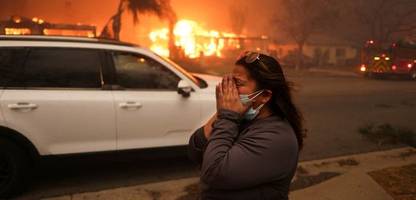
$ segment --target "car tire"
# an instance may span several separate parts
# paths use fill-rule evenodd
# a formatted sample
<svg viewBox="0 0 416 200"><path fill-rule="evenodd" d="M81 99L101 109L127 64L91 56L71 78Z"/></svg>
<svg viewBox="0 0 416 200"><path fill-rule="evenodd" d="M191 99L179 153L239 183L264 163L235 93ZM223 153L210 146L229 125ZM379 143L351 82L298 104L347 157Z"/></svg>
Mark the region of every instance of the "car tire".
<svg viewBox="0 0 416 200"><path fill-rule="evenodd" d="M410 72L409 77L410 79L416 81L416 69L414 69Z"/></svg>
<svg viewBox="0 0 416 200"><path fill-rule="evenodd" d="M372 72L368 72L367 77L370 79L377 79L378 78L377 74L375 74Z"/></svg>
<svg viewBox="0 0 416 200"><path fill-rule="evenodd" d="M386 75L384 74L375 73L371 73L371 78L374 79L378 80L382 80L386 79Z"/></svg>
<svg viewBox="0 0 416 200"><path fill-rule="evenodd" d="M26 187L30 168L29 158L24 150L20 148L14 143L10 141L4 139L0 139L0 199L6 198L10 198L18 194L23 191Z"/></svg>

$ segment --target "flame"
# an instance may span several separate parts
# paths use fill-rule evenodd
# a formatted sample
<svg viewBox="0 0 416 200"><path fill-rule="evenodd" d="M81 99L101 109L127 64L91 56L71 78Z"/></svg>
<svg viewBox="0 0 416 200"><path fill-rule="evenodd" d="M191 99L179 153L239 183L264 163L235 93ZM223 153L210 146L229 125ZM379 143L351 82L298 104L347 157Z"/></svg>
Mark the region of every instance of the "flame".
<svg viewBox="0 0 416 200"><path fill-rule="evenodd" d="M63 29L59 29L47 28L49 29L44 29L43 32L44 35L51 35L68 36L72 36L85 37L89 37L91 38L95 37L95 33L93 31L87 30L81 30Z"/></svg>
<svg viewBox="0 0 416 200"><path fill-rule="evenodd" d="M31 34L31 30L27 28L5 28L5 34L8 35L29 35Z"/></svg>
<svg viewBox="0 0 416 200"><path fill-rule="evenodd" d="M174 28L173 32L175 39L175 46L182 50L185 55L190 58L196 58L202 56L213 56L222 57L222 50L227 46L232 46L235 48L240 48L240 44L236 38L238 35L231 33L221 32L214 30L206 30L195 21L189 20L184 19L177 22ZM161 29L155 30L149 33L149 37L152 42L150 49L160 55L165 56L169 56L168 41L169 30L166 27Z"/></svg>

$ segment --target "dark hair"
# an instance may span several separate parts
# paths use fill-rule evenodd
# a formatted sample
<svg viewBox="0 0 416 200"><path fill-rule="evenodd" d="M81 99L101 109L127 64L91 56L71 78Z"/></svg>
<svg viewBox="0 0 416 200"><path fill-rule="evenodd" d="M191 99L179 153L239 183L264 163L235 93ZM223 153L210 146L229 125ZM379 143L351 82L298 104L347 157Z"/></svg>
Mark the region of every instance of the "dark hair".
<svg viewBox="0 0 416 200"><path fill-rule="evenodd" d="M302 114L293 102L291 93L293 84L290 82L286 81L283 71L278 61L272 57L260 53L259 59L251 63L245 62L246 56L244 56L237 60L235 64L237 65L241 65L247 69L252 78L256 81L258 89L266 89L272 91L272 98L267 104L274 114L276 114L284 119L288 121L294 130L298 143L299 149L302 149L303 145L303 138L305 135L305 131L303 128L303 118ZM257 62L261 62L265 65L262 65ZM265 66L266 68L262 67Z"/></svg>

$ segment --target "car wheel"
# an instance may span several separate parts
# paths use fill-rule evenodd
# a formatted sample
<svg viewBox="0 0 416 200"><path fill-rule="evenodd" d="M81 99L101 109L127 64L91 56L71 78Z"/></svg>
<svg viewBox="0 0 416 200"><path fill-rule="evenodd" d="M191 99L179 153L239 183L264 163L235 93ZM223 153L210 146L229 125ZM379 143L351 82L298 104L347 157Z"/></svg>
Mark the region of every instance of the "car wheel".
<svg viewBox="0 0 416 200"><path fill-rule="evenodd" d="M368 78L373 79L379 79L379 74L376 74L372 72L368 72Z"/></svg>
<svg viewBox="0 0 416 200"><path fill-rule="evenodd" d="M410 74L410 79L412 80L416 80L416 69L415 69L411 71Z"/></svg>
<svg viewBox="0 0 416 200"><path fill-rule="evenodd" d="M373 74L370 72L366 72L366 76L364 77L369 78L371 78L369 79L373 78Z"/></svg>
<svg viewBox="0 0 416 200"><path fill-rule="evenodd" d="M26 188L26 181L28 177L29 167L30 163L28 157L25 152L14 143L4 139L0 139L0 199L9 198L17 194L22 191Z"/></svg>

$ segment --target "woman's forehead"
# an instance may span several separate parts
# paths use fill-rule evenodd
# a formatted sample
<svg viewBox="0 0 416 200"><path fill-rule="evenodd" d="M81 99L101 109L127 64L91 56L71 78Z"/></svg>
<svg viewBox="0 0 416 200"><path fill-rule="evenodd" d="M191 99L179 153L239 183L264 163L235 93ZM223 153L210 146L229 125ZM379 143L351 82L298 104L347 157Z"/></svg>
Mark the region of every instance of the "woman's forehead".
<svg viewBox="0 0 416 200"><path fill-rule="evenodd" d="M247 80L249 79L249 75L247 70L242 66L240 65L236 65L233 70L232 73L234 78L238 79Z"/></svg>

